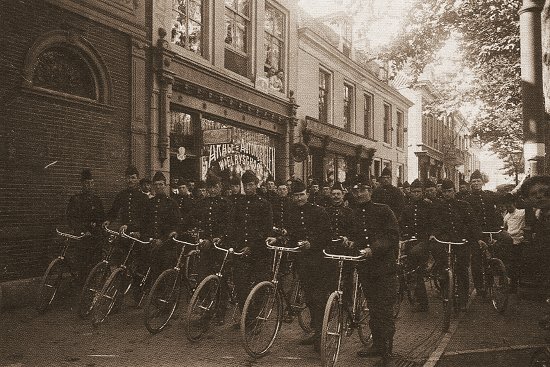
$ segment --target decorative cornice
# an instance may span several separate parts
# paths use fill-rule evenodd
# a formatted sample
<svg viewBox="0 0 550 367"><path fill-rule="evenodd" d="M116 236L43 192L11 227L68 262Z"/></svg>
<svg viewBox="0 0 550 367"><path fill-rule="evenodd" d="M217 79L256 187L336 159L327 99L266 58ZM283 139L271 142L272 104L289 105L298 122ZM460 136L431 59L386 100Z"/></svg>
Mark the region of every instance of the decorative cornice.
<svg viewBox="0 0 550 367"><path fill-rule="evenodd" d="M293 117L281 115L244 101L232 97L211 89L206 88L190 82L176 79L173 85L173 91L183 93L200 99L206 102L214 103L218 105L223 106L251 115L279 124L287 124L293 122Z"/></svg>

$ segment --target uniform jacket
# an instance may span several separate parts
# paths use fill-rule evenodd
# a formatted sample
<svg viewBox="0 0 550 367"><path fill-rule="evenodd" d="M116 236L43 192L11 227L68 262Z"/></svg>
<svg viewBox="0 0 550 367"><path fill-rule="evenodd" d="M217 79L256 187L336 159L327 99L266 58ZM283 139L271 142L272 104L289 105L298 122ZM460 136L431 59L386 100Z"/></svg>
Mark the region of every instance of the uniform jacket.
<svg viewBox="0 0 550 367"><path fill-rule="evenodd" d="M143 238L149 238L166 240L171 232L177 231L181 217L177 203L172 199L161 195L157 195L150 199L146 208L146 223L143 232Z"/></svg>
<svg viewBox="0 0 550 367"><path fill-rule="evenodd" d="M490 191L478 190L472 190L466 199L471 206L475 219L483 231L498 231L502 225L502 218L497 211L497 201L496 194Z"/></svg>
<svg viewBox="0 0 550 367"><path fill-rule="evenodd" d="M291 206L291 199L288 197L278 197L272 202L273 218L273 223L274 227L280 228L284 228L286 224L286 217L288 214L289 207Z"/></svg>
<svg viewBox="0 0 550 367"><path fill-rule="evenodd" d="M321 207L312 203L308 202L301 206L293 204L290 207L287 218L287 222L285 226L289 237L288 246L293 247L297 246L298 241L306 240L310 242L311 246L308 250L301 250L300 258L309 258L313 260L323 259L322 250L327 248L330 243L331 238L330 227L330 220L325 210Z"/></svg>
<svg viewBox="0 0 550 367"><path fill-rule="evenodd" d="M411 200L404 208L399 222L402 236L405 238L415 237L419 240L427 240L432 232L431 229L432 225L431 218L431 213L433 206L429 201L422 199L415 201Z"/></svg>
<svg viewBox="0 0 550 367"><path fill-rule="evenodd" d="M382 185L373 190L372 197L372 201L376 203L385 204L389 206L394 213L397 218L399 218L403 209L405 201L404 200L404 195L400 189L392 185Z"/></svg>
<svg viewBox="0 0 550 367"><path fill-rule="evenodd" d="M121 223L127 225L129 233L134 231L141 232L145 222L145 212L148 201L147 195L142 192L137 188L132 189L128 188L118 193L114 200L110 210L107 215L107 220L111 221L120 220Z"/></svg>
<svg viewBox="0 0 550 367"><path fill-rule="evenodd" d="M365 203L357 203L354 213L354 217L353 232L351 237L359 250L368 246L372 249L372 257L366 261L361 263L360 267L364 267L365 273L370 276L378 276L395 273L396 256L399 240L399 226L396 218L389 206L369 201Z"/></svg>
<svg viewBox="0 0 550 367"><path fill-rule="evenodd" d="M208 197L200 201L195 207L191 215L193 224L192 227L196 227L205 232L201 234L201 238L210 239L225 236L228 230L228 224L231 213L231 205L229 200L220 196L215 197Z"/></svg>
<svg viewBox="0 0 550 367"><path fill-rule="evenodd" d="M180 213L180 226L183 231L189 230L194 227L192 222L191 215L194 209L195 203L191 195L178 195L174 197L177 203Z"/></svg>
<svg viewBox="0 0 550 367"><path fill-rule="evenodd" d="M87 193L80 193L71 197L68 204L66 214L69 227L76 233L90 232L99 231L101 223L105 220L105 215L102 203L99 197L93 194Z"/></svg>
<svg viewBox="0 0 550 367"><path fill-rule="evenodd" d="M459 242L465 239L472 243L477 242L482 236L479 223L472 213L472 208L468 202L454 199L443 200L435 204L432 213L432 220L433 225L432 230L434 235L440 240L446 241Z"/></svg>

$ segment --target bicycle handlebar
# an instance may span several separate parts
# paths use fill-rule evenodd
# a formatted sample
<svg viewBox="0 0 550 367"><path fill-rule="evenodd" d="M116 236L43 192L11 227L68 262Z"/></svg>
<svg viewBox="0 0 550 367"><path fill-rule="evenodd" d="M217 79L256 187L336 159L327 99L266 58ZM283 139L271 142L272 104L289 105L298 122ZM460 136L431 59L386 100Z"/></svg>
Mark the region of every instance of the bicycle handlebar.
<svg viewBox="0 0 550 367"><path fill-rule="evenodd" d="M298 245L300 246L294 247L283 247L270 245L266 239L266 246L268 249L286 252L300 252L302 247L303 247L302 242L304 241L298 241Z"/></svg>
<svg viewBox="0 0 550 367"><path fill-rule="evenodd" d="M418 239L414 236L412 236L412 237L406 240L400 240L399 242L400 244L404 244L409 242L418 241Z"/></svg>
<svg viewBox="0 0 550 367"><path fill-rule="evenodd" d="M79 240L87 236L89 235L85 233L83 233L79 236L74 235L69 233L62 232L57 228L56 227L56 231L58 235L65 237L70 239Z"/></svg>
<svg viewBox="0 0 550 367"><path fill-rule="evenodd" d="M437 242L442 244L455 245L463 245L467 243L467 241L466 239L462 239L462 242L454 242L442 241L438 239L434 236L433 235L433 239Z"/></svg>
<svg viewBox="0 0 550 367"><path fill-rule="evenodd" d="M126 225L122 225L120 229L120 234L121 236L137 242L145 245L148 244L152 243L152 239L150 239L147 241L143 241L130 235L126 233L127 226Z"/></svg>
<svg viewBox="0 0 550 367"><path fill-rule="evenodd" d="M117 236L120 236L120 232L115 231L109 228L105 225L102 225L103 229L109 234Z"/></svg>
<svg viewBox="0 0 550 367"><path fill-rule="evenodd" d="M202 242L200 241L196 243L192 243L180 240L177 239L177 235L172 237L171 238L174 242L188 246L197 246Z"/></svg>
<svg viewBox="0 0 550 367"><path fill-rule="evenodd" d="M483 234L488 234L492 235L501 233L502 232L502 228L501 230L494 232L496 231L482 231Z"/></svg>
<svg viewBox="0 0 550 367"><path fill-rule="evenodd" d="M218 246L219 241L213 241L213 246L218 250L231 254L238 256L244 255L245 252L243 251L239 252L235 252L234 248L232 247L228 249L223 248Z"/></svg>
<svg viewBox="0 0 550 367"><path fill-rule="evenodd" d="M352 261L365 261L366 259L365 254L363 250L360 251L361 255L356 256L342 255L331 254L326 252L326 250L323 250L323 255L324 253L325 258L337 260Z"/></svg>

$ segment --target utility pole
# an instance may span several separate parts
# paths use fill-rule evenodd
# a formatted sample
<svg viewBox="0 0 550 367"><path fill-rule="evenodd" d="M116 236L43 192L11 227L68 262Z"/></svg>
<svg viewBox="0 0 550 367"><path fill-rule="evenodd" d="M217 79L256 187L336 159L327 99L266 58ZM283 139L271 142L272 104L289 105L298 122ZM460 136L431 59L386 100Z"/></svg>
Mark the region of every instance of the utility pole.
<svg viewBox="0 0 550 367"><path fill-rule="evenodd" d="M542 66L541 14L545 0L523 0L523 5L519 11L520 23L521 76L522 82L523 120L524 146L524 155L526 172L532 176L543 174L542 162L545 156L545 115L543 89Z"/></svg>

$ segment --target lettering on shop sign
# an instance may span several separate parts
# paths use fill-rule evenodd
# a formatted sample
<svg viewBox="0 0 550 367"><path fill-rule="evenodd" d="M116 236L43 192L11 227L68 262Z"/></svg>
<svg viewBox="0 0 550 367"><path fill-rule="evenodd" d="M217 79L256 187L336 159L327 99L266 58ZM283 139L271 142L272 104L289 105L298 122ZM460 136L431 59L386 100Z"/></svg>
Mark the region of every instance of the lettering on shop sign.
<svg viewBox="0 0 550 367"><path fill-rule="evenodd" d="M275 148L269 146L253 143L246 143L242 144L217 144L208 146L209 155L208 156L208 167L215 163L219 165L221 170L230 169L236 166L241 166L243 170L250 169L255 171L260 179L263 177L273 173L275 168Z"/></svg>

